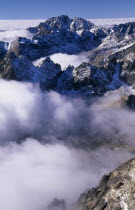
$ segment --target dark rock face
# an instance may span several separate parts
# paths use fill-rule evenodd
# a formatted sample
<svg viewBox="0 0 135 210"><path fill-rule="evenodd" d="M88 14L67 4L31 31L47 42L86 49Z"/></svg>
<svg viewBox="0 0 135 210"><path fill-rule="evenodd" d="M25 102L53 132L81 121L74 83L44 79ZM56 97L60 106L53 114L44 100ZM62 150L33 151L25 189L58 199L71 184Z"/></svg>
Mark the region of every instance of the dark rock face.
<svg viewBox="0 0 135 210"><path fill-rule="evenodd" d="M117 25L116 25L112 28L108 29L108 35L103 41L102 45L94 49L90 52L90 61L93 65L100 66L106 65L113 58L115 58L119 63L119 61L123 62L123 68L121 72L120 78L122 81L131 85L134 83L135 79L134 75L135 67L134 69L135 63L134 59L135 57L135 24L134 22L132 23L128 23Z"/></svg>
<svg viewBox="0 0 135 210"><path fill-rule="evenodd" d="M135 159L132 159L125 163L121 166L109 174L105 175L100 182L98 187L90 190L86 193L82 194L79 199L76 209L79 210L99 210L104 209L108 210L112 209L119 210L124 210L128 209L129 210L133 210L135 206L135 198L134 200L135 194Z"/></svg>
<svg viewBox="0 0 135 210"><path fill-rule="evenodd" d="M61 75L58 79L57 84L57 91L62 94L65 94L69 92L70 94L72 91L74 86L74 82L73 73L74 68L73 66L69 66L64 72L63 71Z"/></svg>
<svg viewBox="0 0 135 210"><path fill-rule="evenodd" d="M84 63L80 65L80 66L73 70L73 73L75 85L76 90L78 90L82 87L90 91L93 90L93 94L94 92L96 95L104 93L108 90L109 86L108 88L109 84L113 81L113 76L115 72L115 68L114 70L111 66L107 68L104 67L98 68L89 64L85 63Z"/></svg>
<svg viewBox="0 0 135 210"><path fill-rule="evenodd" d="M9 50L9 53L13 53L12 52L18 57L20 56L24 56L29 60L35 60L43 56L43 52L42 52L43 50L41 45L39 44L41 43L37 44L38 43L33 41L35 40L31 40L26 38L19 37L19 38L12 42L11 46Z"/></svg>
<svg viewBox="0 0 135 210"><path fill-rule="evenodd" d="M129 109L135 110L135 95L130 95L127 100L127 105Z"/></svg>
<svg viewBox="0 0 135 210"><path fill-rule="evenodd" d="M114 47L119 46L119 47L124 46L131 44L132 44L135 39L135 22L130 22L128 23L116 25L112 28L108 30L110 37L115 44L114 43Z"/></svg>
<svg viewBox="0 0 135 210"><path fill-rule="evenodd" d="M38 81L42 90L55 90L57 87L57 81L61 74L62 74L61 67L59 64L54 64L52 60L49 57L47 58L39 65L37 71L39 72L36 75L35 79Z"/></svg>
<svg viewBox="0 0 135 210"><path fill-rule="evenodd" d="M7 53L8 43L2 42L4 41L0 41L0 59L2 59L6 54Z"/></svg>
<svg viewBox="0 0 135 210"><path fill-rule="evenodd" d="M66 210L66 205L65 200L62 199L60 200L56 198L49 204L49 205L47 210Z"/></svg>
<svg viewBox="0 0 135 210"><path fill-rule="evenodd" d="M130 22L123 24L115 25L113 28L114 33L118 34L119 36L120 32L122 36L123 34L123 36L128 34L129 35L134 35L135 31L135 22ZM110 32L110 29L109 30Z"/></svg>
<svg viewBox="0 0 135 210"><path fill-rule="evenodd" d="M5 58L4 58L0 64L0 70L4 79L12 79L20 81L32 81L33 79L34 73L36 69L28 59L24 57L23 56L18 58L14 53L8 53Z"/></svg>
<svg viewBox="0 0 135 210"><path fill-rule="evenodd" d="M42 90L47 90L51 89L52 90L57 87L56 86L57 80L61 73L62 73L60 65L56 64L53 63L50 58L46 58L38 67L35 67L26 57L20 56L19 58L13 53L9 53L1 63L0 68L4 79L13 79L19 81L25 81L38 82ZM4 70L3 68L4 65Z"/></svg>
<svg viewBox="0 0 135 210"><path fill-rule="evenodd" d="M126 49L119 50L119 51L115 53L110 56L110 59L114 58L118 61L119 61L123 62L123 66L120 74L120 79L124 82L130 85L134 85L135 81L135 72L134 74L135 70L135 44L132 44L131 46L124 48Z"/></svg>
<svg viewBox="0 0 135 210"><path fill-rule="evenodd" d="M18 56L22 55L27 57L28 59L32 61L40 58L43 57L51 55L55 53L77 54L83 51L87 51L92 49L96 47L101 43L100 40L96 39L94 40L93 34L90 31L86 32L82 32L82 37L76 33L68 30L63 29L61 31L48 34L38 35L33 38L33 40L31 40L24 38L19 38L14 42L12 43L10 51L14 52L17 56Z"/></svg>

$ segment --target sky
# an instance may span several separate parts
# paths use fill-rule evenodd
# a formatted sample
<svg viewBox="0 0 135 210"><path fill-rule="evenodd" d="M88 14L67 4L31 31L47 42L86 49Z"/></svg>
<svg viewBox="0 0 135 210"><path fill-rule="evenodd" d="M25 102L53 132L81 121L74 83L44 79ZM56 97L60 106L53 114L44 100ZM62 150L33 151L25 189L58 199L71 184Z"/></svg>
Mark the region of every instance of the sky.
<svg viewBox="0 0 135 210"><path fill-rule="evenodd" d="M135 0L0 0L0 19L45 19L54 16L62 15L65 14L70 16L71 17L96 18L98 19L103 18L120 18L135 17Z"/></svg>

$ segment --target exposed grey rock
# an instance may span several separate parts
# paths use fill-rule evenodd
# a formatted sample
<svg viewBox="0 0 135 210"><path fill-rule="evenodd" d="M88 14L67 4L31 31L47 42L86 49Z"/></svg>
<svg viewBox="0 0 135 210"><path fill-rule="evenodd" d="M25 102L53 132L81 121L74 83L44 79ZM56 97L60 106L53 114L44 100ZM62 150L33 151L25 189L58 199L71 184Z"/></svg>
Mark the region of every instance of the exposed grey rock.
<svg viewBox="0 0 135 210"><path fill-rule="evenodd" d="M121 63L119 63L112 61L106 66L100 67L96 67L86 63L83 63L78 67L73 70L73 74L75 85L75 89L77 90L82 88L80 87L84 87L89 88L90 91L92 86L93 90L93 91L95 95L101 95L110 90L119 88L121 85L121 84L118 77L116 81L115 75L117 70L120 71L121 67Z"/></svg>
<svg viewBox="0 0 135 210"><path fill-rule="evenodd" d="M14 41L11 43L11 46L9 50L9 53L13 52L17 57L21 56L25 56L28 60L35 60L43 56L44 56L42 47L39 42L38 44L33 40L28 39L26 38L20 37L18 38Z"/></svg>
<svg viewBox="0 0 135 210"><path fill-rule="evenodd" d="M58 79L57 84L57 91L62 94L66 94L70 93L70 95L74 87L74 83L73 72L74 68L73 66L69 66L68 68L63 71L61 75Z"/></svg>
<svg viewBox="0 0 135 210"><path fill-rule="evenodd" d="M121 62L123 63L122 68L120 74L120 80L127 84L132 85L134 85L135 83L135 45L134 43L131 45L121 49L114 53L109 57L109 60L114 59L118 61L116 62Z"/></svg>
<svg viewBox="0 0 135 210"><path fill-rule="evenodd" d="M47 90L56 88L57 80L57 79L61 74L62 73L60 65L56 64L53 63L50 58L46 58L38 67L35 67L26 57L22 56L19 57L19 58L13 53L9 53L5 58L0 64L0 67L2 75L4 79L13 79L19 81L28 81L40 83L39 84L42 90ZM4 69L3 67L4 65Z"/></svg>
<svg viewBox="0 0 135 210"><path fill-rule="evenodd" d="M113 30L115 34L119 37L121 33L123 39L123 36L128 35L135 35L135 22L129 22L127 23L116 25L113 26L112 30L110 29L107 31L111 32Z"/></svg>
<svg viewBox="0 0 135 210"><path fill-rule="evenodd" d="M36 70L35 66L25 57L21 56L19 58L14 54L16 53L8 53L1 63L0 64L0 68L2 75L3 78L6 79L12 79L20 81L33 81L34 74Z"/></svg>
<svg viewBox="0 0 135 210"><path fill-rule="evenodd" d="M135 24L134 22L132 23L128 23L117 25L116 25L112 28L108 29L108 33L107 37L103 40L102 44L98 47L90 52L90 59L93 64L94 65L98 66L99 65L103 65L109 61L110 60L110 56L116 53L116 54L118 53L119 55L129 48L128 52L129 50L130 52L130 46L132 49L132 45L134 45L135 41ZM129 56L130 58L130 55Z"/></svg>
<svg viewBox="0 0 135 210"><path fill-rule="evenodd" d="M58 64L54 64L52 60L48 57L38 66L38 73L39 74L35 75L35 78L39 83L42 90L55 90L57 85L57 81L59 77L62 73L61 66Z"/></svg>
<svg viewBox="0 0 135 210"><path fill-rule="evenodd" d="M128 209L129 210L133 210L135 206L135 159L131 159L115 170L109 174L105 175L100 182L98 187L92 189L85 193L81 195L78 201L76 209L79 210L104 210L102 209L111 210L124 210Z"/></svg>

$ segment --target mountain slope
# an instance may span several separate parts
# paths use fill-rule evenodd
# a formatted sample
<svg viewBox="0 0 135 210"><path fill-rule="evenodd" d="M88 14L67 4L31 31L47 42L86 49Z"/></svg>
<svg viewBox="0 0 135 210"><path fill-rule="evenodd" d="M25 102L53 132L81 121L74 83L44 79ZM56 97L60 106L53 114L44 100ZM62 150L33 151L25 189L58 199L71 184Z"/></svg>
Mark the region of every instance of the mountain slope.
<svg viewBox="0 0 135 210"><path fill-rule="evenodd" d="M77 210L99 210L103 209L108 210L112 209L115 210L133 210L135 206L135 159L131 159L115 170L109 174L106 174L102 179L99 184L99 186L90 190L86 193L82 194L79 199L78 204Z"/></svg>

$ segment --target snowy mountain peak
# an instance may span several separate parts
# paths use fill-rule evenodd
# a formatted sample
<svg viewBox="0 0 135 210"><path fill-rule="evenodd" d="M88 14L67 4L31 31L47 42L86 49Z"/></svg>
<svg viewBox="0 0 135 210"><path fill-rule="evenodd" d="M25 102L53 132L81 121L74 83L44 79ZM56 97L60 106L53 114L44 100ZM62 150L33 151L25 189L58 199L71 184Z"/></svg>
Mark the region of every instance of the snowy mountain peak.
<svg viewBox="0 0 135 210"><path fill-rule="evenodd" d="M32 28L28 28L29 31L33 33L40 33L45 34L59 31L64 29L74 31L74 32L80 30L91 30L95 25L89 21L79 17L73 18L75 19L71 19L66 15L60 15L62 16L54 17L50 18L45 21L46 22L41 23L36 27Z"/></svg>
<svg viewBox="0 0 135 210"><path fill-rule="evenodd" d="M70 25L72 21L72 19L71 19L66 15L60 15L62 16L54 17L50 18L45 21L46 24L50 26L50 28L52 28L56 30L60 29L61 28L69 28Z"/></svg>
<svg viewBox="0 0 135 210"><path fill-rule="evenodd" d="M72 31L85 30L91 30L95 25L89 21L86 20L82 18L76 18L78 17L74 18L70 26L70 28Z"/></svg>

